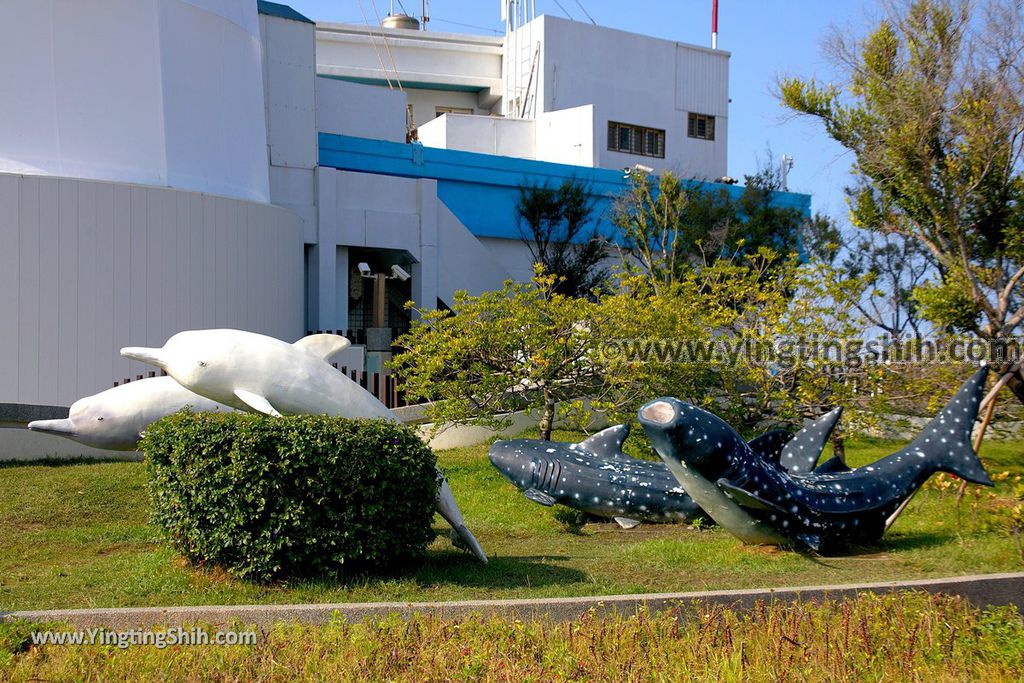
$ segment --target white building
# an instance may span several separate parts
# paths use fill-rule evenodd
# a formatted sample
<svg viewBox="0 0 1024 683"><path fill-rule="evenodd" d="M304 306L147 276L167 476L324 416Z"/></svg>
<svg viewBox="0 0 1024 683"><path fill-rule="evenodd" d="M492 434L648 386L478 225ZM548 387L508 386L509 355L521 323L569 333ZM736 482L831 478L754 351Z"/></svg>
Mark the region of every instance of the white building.
<svg viewBox="0 0 1024 683"><path fill-rule="evenodd" d="M618 169L638 163L658 170L669 169L683 176L713 180L726 176L729 52L659 39L550 16L540 16L502 38L337 24L316 25L317 73L325 77L394 88L406 92L408 112L424 145L598 168Z"/></svg>
<svg viewBox="0 0 1024 683"><path fill-rule="evenodd" d="M366 330L406 326L405 300L430 308L448 302L458 288L478 292L530 274L531 265L512 211L522 182L587 181L601 210L624 185L622 169L638 164L711 180L725 175L728 110L728 54L545 16L523 23L505 39L312 22L284 5L252 0L94 0L88 3L12 0L0 9L0 318L0 423L23 420L99 391L152 370L118 356L122 345L158 346L181 328L236 327L294 340L310 330L337 330L387 350L389 335ZM383 294L358 269L364 263L373 275L400 266L412 278L389 280ZM778 201L808 209L808 196L782 194Z"/></svg>

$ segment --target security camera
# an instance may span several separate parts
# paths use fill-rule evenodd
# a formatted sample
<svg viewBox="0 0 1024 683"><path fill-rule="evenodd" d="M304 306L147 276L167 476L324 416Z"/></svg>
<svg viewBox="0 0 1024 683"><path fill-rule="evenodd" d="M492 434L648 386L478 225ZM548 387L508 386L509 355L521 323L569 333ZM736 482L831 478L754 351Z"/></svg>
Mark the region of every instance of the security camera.
<svg viewBox="0 0 1024 683"><path fill-rule="evenodd" d="M635 164L632 168L634 171L648 173L654 173L654 168L639 164Z"/></svg>
<svg viewBox="0 0 1024 683"><path fill-rule="evenodd" d="M359 272L361 276L366 277L371 277L372 272L368 264L364 262L360 262L357 266Z"/></svg>
<svg viewBox="0 0 1024 683"><path fill-rule="evenodd" d="M398 264L392 265L391 270L392 276L402 281L407 281L411 277L409 273L399 266Z"/></svg>

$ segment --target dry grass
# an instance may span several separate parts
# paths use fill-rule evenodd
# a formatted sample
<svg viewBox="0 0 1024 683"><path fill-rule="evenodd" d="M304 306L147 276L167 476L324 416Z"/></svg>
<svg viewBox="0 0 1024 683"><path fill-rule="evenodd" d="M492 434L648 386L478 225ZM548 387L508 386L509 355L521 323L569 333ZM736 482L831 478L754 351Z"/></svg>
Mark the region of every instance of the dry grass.
<svg viewBox="0 0 1024 683"><path fill-rule="evenodd" d="M1012 609L978 611L958 599L914 594L812 604L762 605L745 614L718 607L688 605L654 614L643 612L629 618L587 616L577 623L560 624L477 617L455 620L424 616L407 621L395 618L352 625L339 622L321 626L282 624L260 635L257 645L225 647L156 647L30 646L28 623L0 624L0 664L11 681L68 680L290 681L294 680L373 681L703 681L1019 681L1024 674L1024 622Z"/></svg>

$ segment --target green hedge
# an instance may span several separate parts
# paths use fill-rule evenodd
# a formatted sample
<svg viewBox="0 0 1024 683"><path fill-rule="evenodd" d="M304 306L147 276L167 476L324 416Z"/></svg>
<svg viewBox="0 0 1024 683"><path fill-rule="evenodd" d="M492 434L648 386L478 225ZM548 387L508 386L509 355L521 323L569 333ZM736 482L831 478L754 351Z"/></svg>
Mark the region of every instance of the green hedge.
<svg viewBox="0 0 1024 683"><path fill-rule="evenodd" d="M271 417L255 414L209 414L184 411L150 425L141 444L149 471L153 518L178 550L195 563L221 565L235 576L259 582L282 578L398 569L421 558L433 536L431 527L438 484L435 455L409 427L382 420L348 420L319 416Z"/></svg>

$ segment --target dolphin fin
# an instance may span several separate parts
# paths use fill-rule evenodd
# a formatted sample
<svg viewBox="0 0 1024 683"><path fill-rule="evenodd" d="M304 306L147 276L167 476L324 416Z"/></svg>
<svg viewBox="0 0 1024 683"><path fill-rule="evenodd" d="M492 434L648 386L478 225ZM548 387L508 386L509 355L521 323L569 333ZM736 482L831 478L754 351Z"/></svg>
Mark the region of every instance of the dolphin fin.
<svg viewBox="0 0 1024 683"><path fill-rule="evenodd" d="M620 424L605 429L594 434L578 444L578 448L588 451L601 457L621 459L625 457L621 450L623 444L630 432L630 424Z"/></svg>
<svg viewBox="0 0 1024 683"><path fill-rule="evenodd" d="M919 451L932 462L936 470L949 472L969 482L989 486L993 484L972 445L971 438L986 380L988 367L984 366L967 379L946 405L911 444L907 449Z"/></svg>
<svg viewBox="0 0 1024 683"><path fill-rule="evenodd" d="M842 413L842 407L838 407L805 426L784 446L779 460L781 467L793 474L800 474L812 472Z"/></svg>
<svg viewBox="0 0 1024 683"><path fill-rule="evenodd" d="M470 530L464 525L459 525L457 528L453 527L450 533L450 540L455 547L471 552L484 564L488 564L488 557Z"/></svg>
<svg viewBox="0 0 1024 683"><path fill-rule="evenodd" d="M624 517L614 517L614 521L618 523L621 528L626 529L630 529L635 527L642 523L640 520Z"/></svg>
<svg viewBox="0 0 1024 683"><path fill-rule="evenodd" d="M441 516L452 528L450 537L454 546L471 551L481 562L486 564L488 559L486 554L470 530L465 526L463 517L455 499L449 484L440 469L436 470L439 484L436 499L436 510Z"/></svg>
<svg viewBox="0 0 1024 683"><path fill-rule="evenodd" d="M241 389L237 389L233 392L237 398L255 411L277 417L281 417L281 415L269 402L264 396Z"/></svg>
<svg viewBox="0 0 1024 683"><path fill-rule="evenodd" d="M851 471L850 469L842 459L838 456L834 456L813 470L813 474L836 473Z"/></svg>
<svg viewBox="0 0 1024 683"><path fill-rule="evenodd" d="M793 438L793 434L786 430L778 429L780 430L772 430L758 436L748 442L748 446L755 455L766 461L778 464L781 456L782 450L786 443Z"/></svg>
<svg viewBox="0 0 1024 683"><path fill-rule="evenodd" d="M720 488L740 506L752 509L775 511L782 511L778 506L763 499L734 485L723 479L719 479L717 483Z"/></svg>
<svg viewBox="0 0 1024 683"><path fill-rule="evenodd" d="M550 507L557 501L550 495L533 488L525 490L524 494L526 498L537 503Z"/></svg>
<svg viewBox="0 0 1024 683"><path fill-rule="evenodd" d="M346 338L342 336L333 334L314 334L302 338L295 342L293 346L307 351L327 361L336 354L351 346L351 342Z"/></svg>

